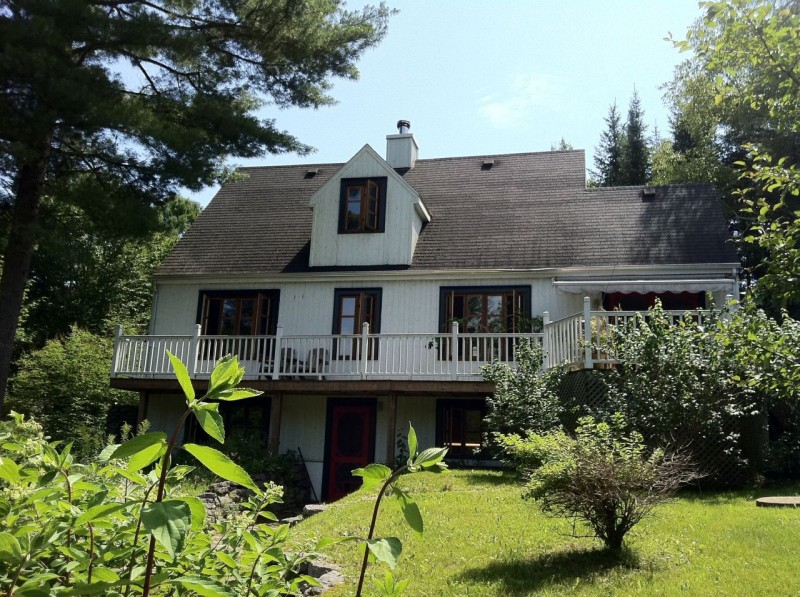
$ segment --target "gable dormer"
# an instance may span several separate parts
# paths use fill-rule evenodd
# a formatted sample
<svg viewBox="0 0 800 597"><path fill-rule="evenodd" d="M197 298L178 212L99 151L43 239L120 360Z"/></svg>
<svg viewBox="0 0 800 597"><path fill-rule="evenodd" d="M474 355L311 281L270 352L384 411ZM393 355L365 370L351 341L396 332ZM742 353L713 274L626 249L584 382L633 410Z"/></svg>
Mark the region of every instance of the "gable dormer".
<svg viewBox="0 0 800 597"><path fill-rule="evenodd" d="M309 204L313 211L310 262L310 267L411 265L417 240L424 224L430 221L430 217L418 193L381 157L368 145L367 144L310 198Z"/></svg>

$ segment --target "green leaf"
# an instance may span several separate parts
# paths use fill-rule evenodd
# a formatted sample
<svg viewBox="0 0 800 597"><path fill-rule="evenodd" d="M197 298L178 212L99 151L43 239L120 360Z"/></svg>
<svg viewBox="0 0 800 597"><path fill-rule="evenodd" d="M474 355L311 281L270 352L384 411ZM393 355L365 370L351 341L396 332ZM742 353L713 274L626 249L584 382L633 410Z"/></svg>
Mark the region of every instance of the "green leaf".
<svg viewBox="0 0 800 597"><path fill-rule="evenodd" d="M194 402L195 396L195 392L187 369L183 362L169 351L166 351L171 362L174 372L183 391L189 403Z"/></svg>
<svg viewBox="0 0 800 597"><path fill-rule="evenodd" d="M419 454L414 461L414 465L424 468L429 468L434 466L439 463L443 459L447 452L448 448L428 448Z"/></svg>
<svg viewBox="0 0 800 597"><path fill-rule="evenodd" d="M396 488L395 490L395 494L400 502L400 507L405 519L414 532L422 538L424 529L423 520L419 508L412 498L405 492Z"/></svg>
<svg viewBox="0 0 800 597"><path fill-rule="evenodd" d="M94 582L115 583L120 580L119 575L114 571L108 568L98 566L94 567L92 577Z"/></svg>
<svg viewBox="0 0 800 597"><path fill-rule="evenodd" d="M225 388L236 384L232 383L238 372L238 359L232 355L227 355L218 361L211 375L208 395L219 391L220 388Z"/></svg>
<svg viewBox="0 0 800 597"><path fill-rule="evenodd" d="M227 456L212 448L195 444L186 444L182 447L195 457L202 464L212 472L225 479L251 489L260 494L261 492L245 470L231 460Z"/></svg>
<svg viewBox="0 0 800 597"><path fill-rule="evenodd" d="M107 516L112 513L126 508L129 504L121 503L113 503L109 504L103 504L90 508L75 520L75 526L79 527L103 517Z"/></svg>
<svg viewBox="0 0 800 597"><path fill-rule="evenodd" d="M132 472L138 471L147 466L160 459L166 451L167 449L166 443L160 445L156 444L148 447L133 455L128 462L128 470Z"/></svg>
<svg viewBox="0 0 800 597"><path fill-rule="evenodd" d="M206 516L206 510L204 502L196 497L188 496L186 497L177 498L177 499L184 502L189 506L191 514L191 530L197 532L203 530Z"/></svg>
<svg viewBox="0 0 800 597"><path fill-rule="evenodd" d="M220 392L216 397L222 401L233 401L245 399L261 395L264 392L249 388L237 388L229 391Z"/></svg>
<svg viewBox="0 0 800 597"><path fill-rule="evenodd" d="M402 550L402 544L399 539L392 537L387 538L367 540L367 546L370 551L377 559L386 563L393 569L396 565L396 561Z"/></svg>
<svg viewBox="0 0 800 597"><path fill-rule="evenodd" d="M211 403L197 404L195 409L194 407L194 412L200 425L205 432L220 443L224 443L225 439L224 423L222 418L218 411L219 403Z"/></svg>
<svg viewBox="0 0 800 597"><path fill-rule="evenodd" d="M200 576L184 576L176 579L170 582L192 591L203 597L236 597L236 594L230 591L227 586L221 584L206 577Z"/></svg>
<svg viewBox="0 0 800 597"><path fill-rule="evenodd" d="M352 471L352 476L359 476L363 478L361 489L367 489L380 483L383 482L391 476L392 472L387 466L380 464L369 464L368 467L356 469Z"/></svg>
<svg viewBox="0 0 800 597"><path fill-rule="evenodd" d="M100 453L97 458L98 462L106 463L110 460L112 455L116 450L119 446L119 444L109 444Z"/></svg>
<svg viewBox="0 0 800 597"><path fill-rule="evenodd" d="M417 437L414 428L409 421L408 445L409 451L409 462L416 456L418 447Z"/></svg>
<svg viewBox="0 0 800 597"><path fill-rule="evenodd" d="M0 532L0 561L9 563L16 564L22 561L22 549L17 539L11 534L7 532Z"/></svg>
<svg viewBox="0 0 800 597"><path fill-rule="evenodd" d="M141 519L144 527L167 551L174 560L177 552L181 551L185 537L191 523L191 511L189 505L181 500L167 500L162 502L150 503L143 507L141 513Z"/></svg>
<svg viewBox="0 0 800 597"><path fill-rule="evenodd" d="M152 432L136 436L128 440L122 444L111 454L110 459L120 459L127 458L146 448L159 444L166 445L166 434L162 432Z"/></svg>
<svg viewBox="0 0 800 597"><path fill-rule="evenodd" d="M215 554L218 560L224 564L231 569L236 570L238 566L235 560L231 556L226 553L218 550Z"/></svg>
<svg viewBox="0 0 800 597"><path fill-rule="evenodd" d="M13 484L18 484L20 481L19 468L15 462L6 457L0 457L0 478Z"/></svg>
<svg viewBox="0 0 800 597"><path fill-rule="evenodd" d="M111 467L113 471L126 479L137 485L144 486L147 484L146 478L142 475L132 472L126 470L118 467Z"/></svg>

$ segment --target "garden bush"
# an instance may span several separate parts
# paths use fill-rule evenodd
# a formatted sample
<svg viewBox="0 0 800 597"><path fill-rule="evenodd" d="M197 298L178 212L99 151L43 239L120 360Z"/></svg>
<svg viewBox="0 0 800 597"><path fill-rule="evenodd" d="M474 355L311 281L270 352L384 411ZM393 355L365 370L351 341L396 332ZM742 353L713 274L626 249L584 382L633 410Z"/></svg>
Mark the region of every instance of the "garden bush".
<svg viewBox="0 0 800 597"><path fill-rule="evenodd" d="M23 356L19 361L19 368L10 385L9 408L34 418L42 425L45 435L65 441L74 441L73 455L83 460L96 456L105 444L106 418L109 408L116 404L135 404L139 397L136 393L110 389L108 381L113 349L111 340L80 329L74 329L66 337L48 341L44 347Z"/></svg>
<svg viewBox="0 0 800 597"><path fill-rule="evenodd" d="M169 440L163 432L147 432L106 448L96 462L79 465L71 455L72 445L47 441L39 426L16 413L0 432L0 585L17 597L98 594L117 596L163 594L229 597L297 594L302 583L317 584L314 579L297 573L299 564L311 557L308 546L288 546L288 525L268 526L265 521L277 521L267 507L280 500L281 489L269 483L263 488L256 486L245 471L220 452L208 446L187 443L181 448L218 476L252 490L252 495L241 514L214 524L207 523L204 504L196 497L180 497L179 486L192 467L170 464L177 434L187 417L194 416L202 428L219 442L225 438L217 400L239 400L259 394L238 386L244 371L234 358L222 359L212 374L208 394L196 398L184 366L175 358L171 359L186 397L187 409Z"/></svg>
<svg viewBox="0 0 800 597"><path fill-rule="evenodd" d="M591 414L599 418L606 418L613 412L622 412L631 428L642 434L648 446L672 446L686 450L712 483L722 485L738 484L754 475L754 464L746 459L741 446L742 427L764 410L763 400L753 386L744 381L753 376L750 364L737 357L735 346L724 341L725 329L730 325L726 313L719 319L708 318L701 324L688 317L673 325L668 315L658 305L645 316L640 315L628 326L615 329L614 356L621 364L603 378L608 386L608 404L604 413L599 410Z"/></svg>
<svg viewBox="0 0 800 597"><path fill-rule="evenodd" d="M515 345L515 354L516 368L512 369L508 364L496 361L481 367L481 373L485 380L495 385L494 395L487 398L488 412L485 418L485 424L489 432L505 434L524 433L528 431L543 432L559 426L559 418L563 411L558 394L560 385L565 373L561 368L555 367L542 371L543 356L541 346L535 342L522 341Z"/></svg>
<svg viewBox="0 0 800 597"><path fill-rule="evenodd" d="M626 431L627 423L622 415L616 413L609 422L596 423L591 417L582 418L575 437L559 429L540 434L530 432L524 436L514 435L500 437L506 449L528 480L525 497L537 500L543 512L585 523L609 550L621 550L626 534L658 505L670 498L678 488L698 478L689 458L683 454L647 449L641 434Z"/></svg>

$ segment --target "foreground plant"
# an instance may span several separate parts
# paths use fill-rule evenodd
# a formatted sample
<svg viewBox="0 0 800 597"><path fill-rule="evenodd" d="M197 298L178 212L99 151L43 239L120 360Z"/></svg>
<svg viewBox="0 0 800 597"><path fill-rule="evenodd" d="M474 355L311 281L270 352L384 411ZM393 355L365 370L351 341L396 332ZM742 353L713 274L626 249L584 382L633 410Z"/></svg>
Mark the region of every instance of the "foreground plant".
<svg viewBox="0 0 800 597"><path fill-rule="evenodd" d="M192 443L181 446L211 472L253 491L242 515L211 525L206 524L206 508L197 497L179 497L175 489L193 467L170 465L184 421L192 415L209 436L222 443L225 434L217 400L240 400L261 394L238 386L244 374L235 357L221 360L212 374L206 394L197 398L184 365L170 354L176 375L186 396L187 408L169 438L162 432L143 433L104 450L99 462L81 466L73 461L70 443L61 450L56 443L47 443L39 427L17 415L0 432L0 584L8 597L98 594L119 597L152 593L225 597L298 594L302 583L316 584L316 580L295 573L298 565L309 556L286 554L288 524L271 528L263 522L277 519L267 508L281 499L281 489L272 485L260 489L245 471L216 449ZM291 553L301 554L308 550L292 548Z"/></svg>
<svg viewBox="0 0 800 597"><path fill-rule="evenodd" d="M540 434L501 436L501 442L528 479L526 497L537 500L544 513L586 523L609 550L619 551L628 532L658 505L668 500L678 489L699 477L690 460L679 452L668 453L663 450L649 452L640 433L625 431L626 421L618 412L609 423L597 423L590 417L582 418L574 438L561 430Z"/></svg>
<svg viewBox="0 0 800 597"><path fill-rule="evenodd" d="M402 550L402 543L397 537L373 538L381 501L391 486L393 496L398 500L403 516L413 531L421 537L425 529L419 508L410 495L395 483L399 476L405 473L413 473L425 470L439 472L448 468L443 461L448 448L428 448L419 453L416 434L413 426L409 425L408 444L409 457L406 464L393 471L387 466L380 464L371 464L364 468L354 470L352 474L363 478L361 490L367 489L383 483L376 499L369 530L364 547L364 554L355 597L361 597L367 567L370 557L385 562L392 568L396 565L396 561ZM407 586L407 581L396 582L389 571L383 582L376 582L376 587L382 595L393 595L402 594Z"/></svg>

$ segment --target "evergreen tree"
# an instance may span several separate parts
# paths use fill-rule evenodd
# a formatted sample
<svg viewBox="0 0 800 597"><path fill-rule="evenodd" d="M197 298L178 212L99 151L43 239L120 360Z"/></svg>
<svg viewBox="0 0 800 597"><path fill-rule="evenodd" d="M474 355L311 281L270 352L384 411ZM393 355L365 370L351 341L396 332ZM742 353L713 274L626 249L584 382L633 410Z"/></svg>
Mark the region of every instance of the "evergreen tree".
<svg viewBox="0 0 800 597"><path fill-rule="evenodd" d="M162 202L182 186L195 191L222 178L225 157L254 157L268 152L309 151L308 147L256 112L260 107L319 107L330 103L331 77L357 78L356 60L384 36L390 10L383 5L349 11L341 0L155 0L132 2L101 0L4 0L0 5L0 203L14 204L0 279L0 414L2 409L15 334L34 249L42 234L40 211L42 197L55 197L77 177L87 175L97 180L105 196L138 200L146 204Z"/></svg>
<svg viewBox="0 0 800 597"><path fill-rule="evenodd" d="M624 142L622 146L622 168L621 185L639 185L648 184L650 177L650 158L646 135L646 126L643 120L644 115L638 93L635 89L631 98L625 127Z"/></svg>
<svg viewBox="0 0 800 597"><path fill-rule="evenodd" d="M624 132L616 102L610 106L608 114L605 118L606 128L601 135L600 143L595 153L594 160L596 170L591 172L592 176L596 179L600 186L614 186L622 184L622 145Z"/></svg>

